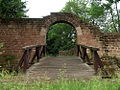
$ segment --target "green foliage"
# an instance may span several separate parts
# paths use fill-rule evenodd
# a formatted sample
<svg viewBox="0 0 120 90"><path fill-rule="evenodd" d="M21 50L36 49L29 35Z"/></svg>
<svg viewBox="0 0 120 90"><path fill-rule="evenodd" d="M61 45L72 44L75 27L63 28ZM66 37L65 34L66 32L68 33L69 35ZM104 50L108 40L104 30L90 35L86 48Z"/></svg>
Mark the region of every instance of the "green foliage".
<svg viewBox="0 0 120 90"><path fill-rule="evenodd" d="M100 27L103 32L120 32L120 11L119 13L120 9L118 7L119 3L120 4L119 2L120 0L70 0L70 1L66 3L65 7L63 8L61 12L65 12L72 13L80 17L80 19L81 19L90 23L99 27Z"/></svg>
<svg viewBox="0 0 120 90"><path fill-rule="evenodd" d="M98 5L100 4L96 3L93 3L89 9L89 13L91 17L95 19L99 18L99 17L104 15L104 7Z"/></svg>
<svg viewBox="0 0 120 90"><path fill-rule="evenodd" d="M3 18L19 18L27 16L24 14L27 12L25 4L27 3L20 0L0 0L0 17Z"/></svg>
<svg viewBox="0 0 120 90"><path fill-rule="evenodd" d="M0 72L0 77L6 77L4 76L9 75L9 71L7 70L2 70L2 72Z"/></svg>
<svg viewBox="0 0 120 90"><path fill-rule="evenodd" d="M0 49L3 47L3 43L0 43ZM2 50L0 53L1 54L2 54Z"/></svg>
<svg viewBox="0 0 120 90"><path fill-rule="evenodd" d="M11 68L12 70L13 64L15 64L15 62L16 56L14 55L8 55L2 54L0 57L0 70L6 68L6 69L10 69Z"/></svg>
<svg viewBox="0 0 120 90"><path fill-rule="evenodd" d="M111 64L117 65L120 69L120 58L119 58L115 56L112 56L104 55L100 58L103 60L105 60L109 61L110 65Z"/></svg>
<svg viewBox="0 0 120 90"><path fill-rule="evenodd" d="M47 37L47 50L48 52L46 53L50 54L54 54L55 55L59 53L59 51L64 50L68 50L74 47L76 39L76 36L74 28L70 25L62 23L57 23L59 24L56 24L52 26L51 27L49 30Z"/></svg>
<svg viewBox="0 0 120 90"><path fill-rule="evenodd" d="M92 80L63 80L55 82L38 82L32 83L34 82L30 83L22 83L10 82L6 82L4 83L0 82L0 86L1 90L30 90L28 89L33 90L119 90L120 88L119 79L107 80L94 79Z"/></svg>
<svg viewBox="0 0 120 90"><path fill-rule="evenodd" d="M69 0L71 1L67 2L65 6L61 11L62 12L72 13L78 16L83 20L85 21L89 21L89 18L87 14L88 14L88 9L87 2L88 4L87 0L79 0L81 1L75 0Z"/></svg>
<svg viewBox="0 0 120 90"><path fill-rule="evenodd" d="M2 78L6 79L4 78L11 78L15 76L16 74L17 76L17 72L16 71L12 71L12 72L5 69L3 69L0 73L0 80Z"/></svg>
<svg viewBox="0 0 120 90"><path fill-rule="evenodd" d="M0 56L0 61L10 61L16 59L16 56L14 55L4 55L4 54Z"/></svg>
<svg viewBox="0 0 120 90"><path fill-rule="evenodd" d="M100 58L103 59L111 60L112 59L117 60L119 59L115 56L112 56L104 55Z"/></svg>

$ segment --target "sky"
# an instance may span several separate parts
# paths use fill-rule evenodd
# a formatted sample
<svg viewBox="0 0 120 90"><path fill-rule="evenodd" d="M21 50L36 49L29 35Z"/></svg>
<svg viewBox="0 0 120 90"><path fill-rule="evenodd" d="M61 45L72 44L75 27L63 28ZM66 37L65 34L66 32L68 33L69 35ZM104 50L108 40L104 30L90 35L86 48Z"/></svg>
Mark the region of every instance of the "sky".
<svg viewBox="0 0 120 90"><path fill-rule="evenodd" d="M50 14L50 12L58 12L64 7L66 2L70 0L21 0L24 1L28 1L27 4L27 9L29 9L29 12L28 10L27 14L29 17L30 18L43 18L41 17L46 16Z"/></svg>
<svg viewBox="0 0 120 90"><path fill-rule="evenodd" d="M28 10L29 9L28 13L27 11L27 16L29 16L29 18L42 18L43 16L47 16L48 15L52 12L59 12L62 8L63 10L64 5L65 7L66 2L70 1L68 0L21 0L23 1L27 1L27 6L26 4ZM118 6L120 9L120 2Z"/></svg>

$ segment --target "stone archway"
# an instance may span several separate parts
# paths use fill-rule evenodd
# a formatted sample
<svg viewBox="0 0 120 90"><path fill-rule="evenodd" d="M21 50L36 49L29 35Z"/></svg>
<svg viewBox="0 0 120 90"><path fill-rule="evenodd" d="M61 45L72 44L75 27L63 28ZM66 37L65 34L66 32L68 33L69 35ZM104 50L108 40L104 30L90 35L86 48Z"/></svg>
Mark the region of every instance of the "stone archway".
<svg viewBox="0 0 120 90"><path fill-rule="evenodd" d="M79 25L80 21L81 22L79 18L79 17L76 16L72 14L68 13L52 13L52 14L48 16L43 18L44 20L43 24L41 28L42 37L44 38L44 43L46 43L46 35L49 29L49 27L57 23L64 23L69 24L75 28L76 32L76 39L77 37L76 43L78 43L78 38L81 32L81 27Z"/></svg>

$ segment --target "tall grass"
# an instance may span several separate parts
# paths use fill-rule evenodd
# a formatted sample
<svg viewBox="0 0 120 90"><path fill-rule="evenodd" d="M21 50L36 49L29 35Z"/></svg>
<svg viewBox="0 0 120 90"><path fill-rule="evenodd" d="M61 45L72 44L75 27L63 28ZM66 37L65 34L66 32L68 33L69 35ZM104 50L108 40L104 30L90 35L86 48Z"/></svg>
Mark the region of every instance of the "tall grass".
<svg viewBox="0 0 120 90"><path fill-rule="evenodd" d="M29 82L22 82L20 76L13 76L14 74L14 72L10 74L10 73L6 71L2 71L4 72L0 73L0 90L120 90L120 76L117 77L119 78L107 79L102 79L94 78L90 80L66 80L62 78L61 80L55 81L50 82L52 81L47 82L49 81L46 82L44 81L31 82L27 81ZM16 81L17 79L19 81ZM11 80L12 78L13 80ZM15 78L16 80L14 80Z"/></svg>
<svg viewBox="0 0 120 90"><path fill-rule="evenodd" d="M120 90L120 83L119 81L114 79L115 80L104 80L95 79L87 81L83 80L79 81L80 80L73 80L69 81L67 80L63 80L56 82L43 82L27 83L21 83L7 82L3 82L5 83L0 82L0 90Z"/></svg>
<svg viewBox="0 0 120 90"><path fill-rule="evenodd" d="M66 81L54 82L44 83L38 82L29 84L25 83L16 83L12 82L6 83L0 83L0 89L3 90L120 90L120 83L118 82L101 81L98 80L93 80L89 81Z"/></svg>

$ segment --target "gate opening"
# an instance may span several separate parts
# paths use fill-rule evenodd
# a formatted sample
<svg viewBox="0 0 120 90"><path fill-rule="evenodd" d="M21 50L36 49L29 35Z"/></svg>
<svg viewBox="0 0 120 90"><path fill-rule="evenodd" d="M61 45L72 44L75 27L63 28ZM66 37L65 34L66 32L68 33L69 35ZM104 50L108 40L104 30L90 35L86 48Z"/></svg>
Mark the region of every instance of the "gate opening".
<svg viewBox="0 0 120 90"><path fill-rule="evenodd" d="M52 25L51 25L48 31L46 41L47 45L46 50L47 55L55 56L60 55L64 55L66 56L73 55L74 51L75 51L76 37L76 31L74 27L72 25L64 23L57 23Z"/></svg>

